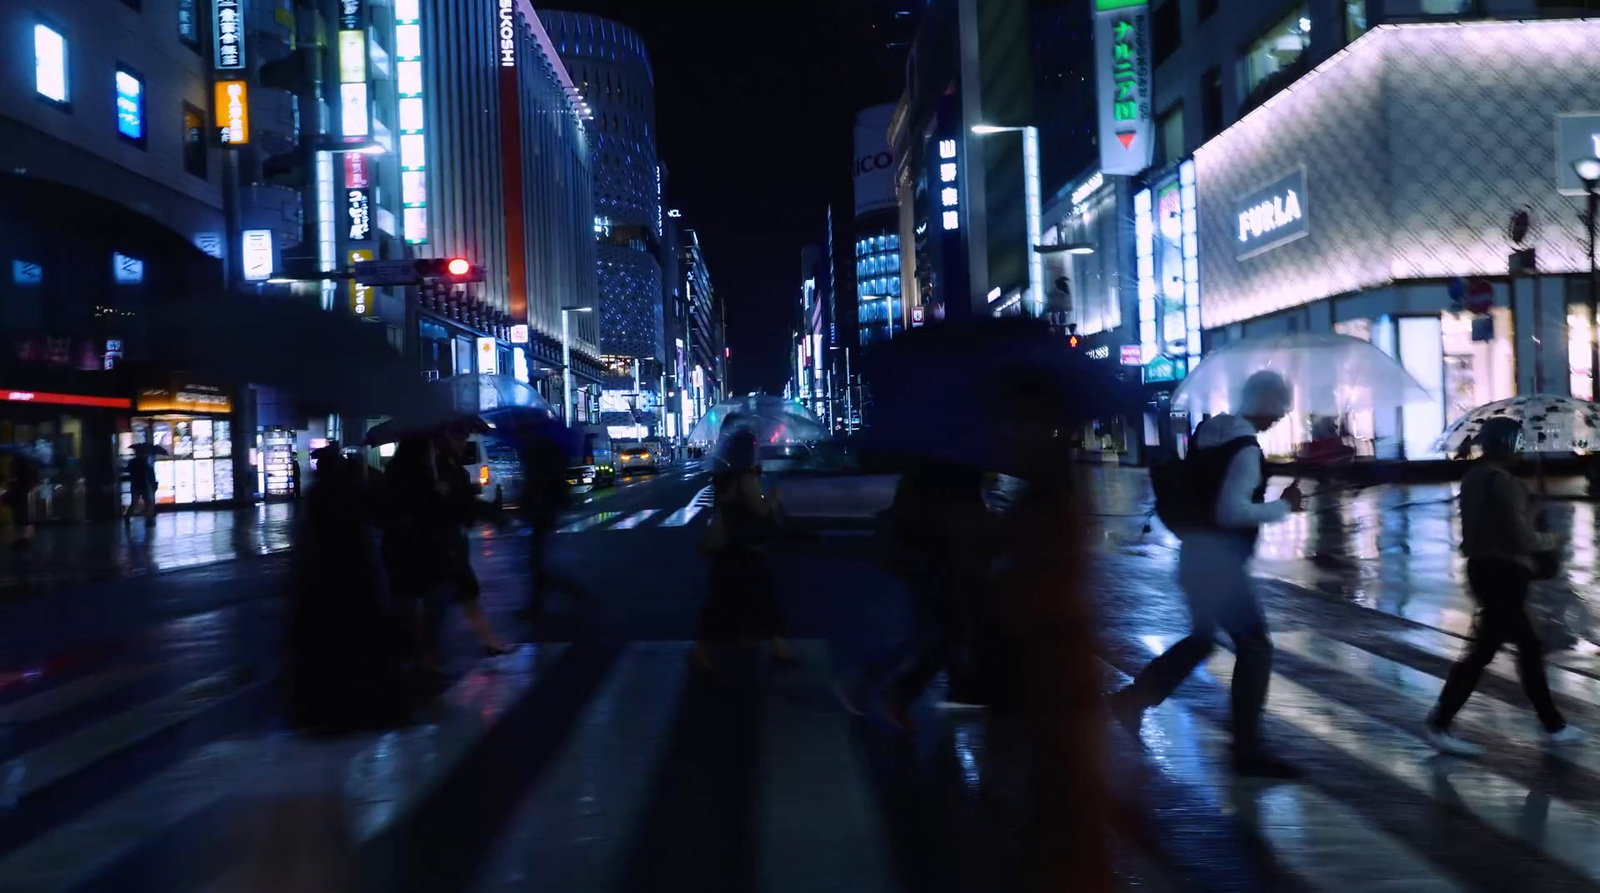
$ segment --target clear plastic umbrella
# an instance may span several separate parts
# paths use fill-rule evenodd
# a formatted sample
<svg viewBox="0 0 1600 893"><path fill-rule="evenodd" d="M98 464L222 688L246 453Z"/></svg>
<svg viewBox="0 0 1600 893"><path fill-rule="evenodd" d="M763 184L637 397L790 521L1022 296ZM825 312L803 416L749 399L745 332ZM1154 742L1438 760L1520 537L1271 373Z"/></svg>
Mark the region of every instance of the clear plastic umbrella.
<svg viewBox="0 0 1600 893"><path fill-rule="evenodd" d="M758 445L806 444L828 439L827 428L816 415L796 401L765 395L752 395L714 405L691 431L688 437L689 443L707 445L716 443L724 428L743 427L753 431Z"/></svg>
<svg viewBox="0 0 1600 893"><path fill-rule="evenodd" d="M1206 356L1189 374L1173 395L1174 407L1187 407L1191 415L1228 411L1247 377L1260 370L1271 369L1282 374L1294 390L1296 410L1325 416L1378 408L1391 408L1431 400L1429 394L1401 364L1366 340L1340 334L1302 332L1273 337L1244 340L1221 347Z"/></svg>
<svg viewBox="0 0 1600 893"><path fill-rule="evenodd" d="M1510 418L1520 422L1523 430L1523 451L1530 453L1561 453L1588 452L1600 447L1600 406L1587 401L1564 396L1533 394L1490 403L1472 409L1448 425L1435 445L1435 450L1451 457L1463 454L1486 420L1493 418Z"/></svg>

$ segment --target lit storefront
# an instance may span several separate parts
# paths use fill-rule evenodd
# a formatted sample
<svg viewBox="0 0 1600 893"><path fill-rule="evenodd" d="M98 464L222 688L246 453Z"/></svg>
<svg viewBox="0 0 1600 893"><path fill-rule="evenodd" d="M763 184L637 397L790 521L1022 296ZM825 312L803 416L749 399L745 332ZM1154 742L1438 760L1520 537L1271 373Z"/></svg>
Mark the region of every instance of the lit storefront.
<svg viewBox="0 0 1600 893"><path fill-rule="evenodd" d="M94 394L89 387L75 388L72 393L0 387L0 442L25 451L38 468L40 482L31 498L32 517L38 521L82 521L95 513L89 503L100 476L114 464L101 445L127 418L133 402L125 396L114 395L115 379L110 379ZM9 455L0 460L0 477L10 477L9 463L17 460Z"/></svg>
<svg viewBox="0 0 1600 893"><path fill-rule="evenodd" d="M1092 361L1117 367L1124 380L1136 382L1142 379L1143 361L1139 333L1137 292L1125 278L1124 267L1133 243L1131 180L1123 177L1108 177L1093 169L1059 193L1056 203L1045 211L1048 225L1041 237L1046 312L1053 325L1063 329L1070 326L1079 339L1079 350ZM1091 420L1078 431L1074 440L1086 457L1137 465L1143 461L1143 422L1136 417Z"/></svg>
<svg viewBox="0 0 1600 893"><path fill-rule="evenodd" d="M235 497L234 425L232 400L227 390L219 386L187 381L174 382L142 388L134 405L135 413L127 429L116 434L116 454L124 461L131 456L137 443L150 447L156 479L156 501L158 505L199 505L232 501ZM128 506L131 496L129 482L123 479L120 485L121 506Z"/></svg>
<svg viewBox="0 0 1600 893"><path fill-rule="evenodd" d="M1365 339L1400 361L1430 396L1399 411L1357 412L1337 422L1362 454L1426 459L1442 426L1476 406L1536 390L1587 397L1590 389L1585 233L1559 174L1567 164L1557 121L1593 109L1600 62L1591 49L1600 39L1600 21L1566 20L1379 26L1196 151L1200 305L1207 346L1294 331L1337 332ZM1270 454L1290 455L1319 421L1297 411L1262 439ZM1539 274L1508 277L1509 255L1519 247L1534 248ZM1507 235L1511 216L1525 207L1532 221L1530 238L1520 247Z"/></svg>

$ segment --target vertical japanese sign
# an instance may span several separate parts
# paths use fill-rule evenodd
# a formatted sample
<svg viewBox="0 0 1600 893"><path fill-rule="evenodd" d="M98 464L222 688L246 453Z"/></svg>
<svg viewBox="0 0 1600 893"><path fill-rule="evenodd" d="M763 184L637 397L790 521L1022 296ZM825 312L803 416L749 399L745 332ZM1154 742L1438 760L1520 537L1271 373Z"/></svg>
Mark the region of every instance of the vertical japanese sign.
<svg viewBox="0 0 1600 893"><path fill-rule="evenodd" d="M214 65L217 70L226 71L242 70L246 67L243 22L244 0L212 0L215 45L214 52Z"/></svg>
<svg viewBox="0 0 1600 893"><path fill-rule="evenodd" d="M372 304L373 288L351 279L348 285L351 314L360 317L370 316L373 312ZM354 267L359 263L374 260L374 255L371 250L363 249L355 249L348 252L347 256L350 267Z"/></svg>
<svg viewBox="0 0 1600 893"><path fill-rule="evenodd" d="M1148 168L1153 161L1154 139L1152 104L1152 80L1148 4L1143 0L1096 0L1095 39L1098 101L1098 133L1103 173L1111 175L1135 175Z"/></svg>

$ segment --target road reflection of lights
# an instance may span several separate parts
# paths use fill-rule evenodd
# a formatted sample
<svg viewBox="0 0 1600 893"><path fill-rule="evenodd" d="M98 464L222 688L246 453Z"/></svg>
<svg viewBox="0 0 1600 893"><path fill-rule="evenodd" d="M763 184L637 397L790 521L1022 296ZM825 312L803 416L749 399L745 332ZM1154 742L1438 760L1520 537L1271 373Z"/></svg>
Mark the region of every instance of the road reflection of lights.
<svg viewBox="0 0 1600 893"><path fill-rule="evenodd" d="M981 730L976 730L967 724L957 724L954 729L954 749L957 760L961 767L963 786L971 794L976 795L981 788L982 774L980 766L980 754L985 751ZM976 746L974 742L975 736L977 740Z"/></svg>

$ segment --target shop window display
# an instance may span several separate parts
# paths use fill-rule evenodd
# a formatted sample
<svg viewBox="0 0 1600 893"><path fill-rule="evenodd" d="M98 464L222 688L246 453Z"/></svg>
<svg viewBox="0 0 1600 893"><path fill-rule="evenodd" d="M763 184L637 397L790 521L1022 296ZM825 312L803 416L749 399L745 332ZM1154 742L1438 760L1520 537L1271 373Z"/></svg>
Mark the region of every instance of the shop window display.
<svg viewBox="0 0 1600 893"><path fill-rule="evenodd" d="M132 457L135 444L148 444L154 447L153 463L156 480L156 501L158 505L189 505L228 501L234 498L232 462L231 421L224 419L198 418L133 419L130 431L117 435L117 454L123 465ZM120 503L124 508L131 503L131 485L124 474L120 475Z"/></svg>
<svg viewBox="0 0 1600 893"><path fill-rule="evenodd" d="M1578 399L1593 400L1593 378L1591 372L1592 355L1591 338L1591 321L1587 306L1573 305L1568 308L1567 323L1570 396Z"/></svg>

